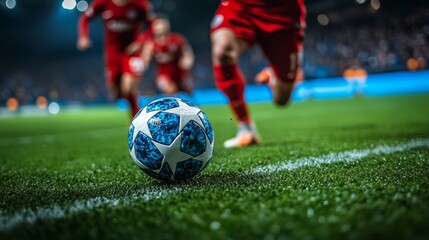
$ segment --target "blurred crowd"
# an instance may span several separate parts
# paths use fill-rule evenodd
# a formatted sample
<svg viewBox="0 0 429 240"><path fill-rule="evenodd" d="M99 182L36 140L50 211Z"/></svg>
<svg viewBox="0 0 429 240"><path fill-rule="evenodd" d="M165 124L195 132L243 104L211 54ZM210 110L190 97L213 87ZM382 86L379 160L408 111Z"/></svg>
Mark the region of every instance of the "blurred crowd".
<svg viewBox="0 0 429 240"><path fill-rule="evenodd" d="M357 66L367 70L370 73L392 71L413 70L426 69L426 62L429 58L429 10L424 9L414 14L404 17L391 16L385 15L382 20L370 21L366 24L358 24L352 25L311 29L307 33L307 37L305 43L304 64L304 68L307 78L314 78L341 75L344 70L352 66Z"/></svg>
<svg viewBox="0 0 429 240"><path fill-rule="evenodd" d="M306 32L304 59L303 66L306 80L324 77L341 76L346 69L352 67L359 67L370 73L426 69L429 56L429 10L423 9L419 13L404 17L385 16L371 23L365 22L344 25L332 24L325 26L309 27ZM71 59L48 60L29 66L12 69L0 69L0 102L3 106L9 98L14 97L22 104L33 104L38 96L45 96L50 100L86 103L104 103L110 99L105 85L102 57L98 55L72 57ZM195 48L196 61L192 73L195 88L207 88L214 87L214 83L211 68L210 46L206 45ZM240 64L248 81L251 82L255 74L268 64L259 48L255 47L244 55ZM157 93L154 81L154 71L153 66L145 76L139 87L140 93L144 95L153 95Z"/></svg>
<svg viewBox="0 0 429 240"><path fill-rule="evenodd" d="M98 68L102 69L103 65L99 58L70 59L58 61L49 61L36 63L32 66L15 69L10 74L2 74L2 79L0 87L0 102L5 103L9 97L13 97L17 99L21 105L27 105L34 104L37 97L44 96L51 101L66 101L68 102L77 101L85 103L102 103L106 101L106 92L103 71L93 70Z"/></svg>

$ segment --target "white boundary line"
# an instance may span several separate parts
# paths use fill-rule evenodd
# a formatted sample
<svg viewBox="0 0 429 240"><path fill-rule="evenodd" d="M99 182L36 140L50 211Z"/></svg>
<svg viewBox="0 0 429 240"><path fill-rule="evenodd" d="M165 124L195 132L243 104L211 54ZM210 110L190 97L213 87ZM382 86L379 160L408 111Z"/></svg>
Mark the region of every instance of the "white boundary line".
<svg viewBox="0 0 429 240"><path fill-rule="evenodd" d="M0 211L0 231L10 230L23 223L32 224L39 220L60 219L72 215L93 210L103 206L106 207L114 207L123 204L129 204L136 200L140 200L147 201L165 197L187 189L187 187L173 187L165 189L161 187L137 191L130 196L119 197L110 199L103 197L98 197L87 200L79 200L74 202L69 206L61 206L56 204L48 207L39 207L34 210L30 208L24 208L12 214L6 214ZM399 152L404 152L416 148L422 147L429 148L429 139L414 139L405 143L392 146L386 145L379 145L371 149L353 150L336 153L332 153L316 157L311 157L303 158L292 161L286 161L257 168L255 168L244 173L246 175L264 174L269 174L281 171L292 171L304 167L319 167L333 163L348 162L356 162L370 156L375 156L383 154L391 154Z"/></svg>
<svg viewBox="0 0 429 240"><path fill-rule="evenodd" d="M30 208L24 208L11 215L4 214L0 210L0 231L10 230L23 223L32 224L39 220L55 219L59 219L76 214L90 211L103 206L108 207L114 207L120 204L129 204L133 201L138 200L148 201L168 196L182 190L181 188L177 187L169 189L154 188L145 191L141 190L134 193L126 198L124 197L110 199L103 197L98 197L87 200L78 200L74 202L69 206L61 206L56 204L48 207L39 207L34 210Z"/></svg>
<svg viewBox="0 0 429 240"><path fill-rule="evenodd" d="M362 159L371 155L392 154L398 152L403 152L414 148L423 147L429 148L429 139L414 139L406 143L400 144L395 146L383 145L379 145L371 149L353 150L336 153L331 153L317 157L308 157L299 159L292 161L287 161L269 165L253 169L247 173L254 174L268 174L286 170L291 171L303 167L318 167L325 164L329 164L341 162L354 162Z"/></svg>

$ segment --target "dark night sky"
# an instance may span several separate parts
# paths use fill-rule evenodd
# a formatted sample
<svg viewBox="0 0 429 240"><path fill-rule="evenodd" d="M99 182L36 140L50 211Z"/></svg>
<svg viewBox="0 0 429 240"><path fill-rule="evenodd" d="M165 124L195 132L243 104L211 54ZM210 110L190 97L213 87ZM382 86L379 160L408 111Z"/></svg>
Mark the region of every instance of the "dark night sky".
<svg viewBox="0 0 429 240"><path fill-rule="evenodd" d="M73 57L79 54L75 47L76 35L76 24L80 13L76 10L66 10L61 7L62 0L16 0L17 4L14 9L6 9L4 0L0 0L0 62L3 68L9 64L30 64L35 61L54 60L64 58ZM214 12L219 2L218 0L153 0L152 3L156 11L165 13L170 16L173 30L181 32L188 37L195 51L210 51L208 34L210 22ZM309 15L307 20L313 27L318 24L313 24L318 13L342 12L346 15L353 15L357 10L362 11L366 8L358 8L355 0L306 0ZM102 30L100 18L91 24L91 34L94 46L87 54L102 54ZM427 0L409 0L406 5L402 0L380 0L384 8L399 11L411 7L416 3L428 5Z"/></svg>
<svg viewBox="0 0 429 240"><path fill-rule="evenodd" d="M76 26L78 18L81 13L76 10L66 10L61 7L62 0L17 0L17 6L13 9L7 9L4 5L4 0L1 0L0 11L0 42L1 62L30 61L72 56L79 54L75 47L76 42L77 28ZM217 1L202 1L180 0L180 4L176 4L174 11L165 11L166 1L153 1L155 6L155 10L160 10L169 15L172 23L173 30L181 32L190 38L191 43L197 48L208 44L208 29L212 15L215 10L218 3ZM102 40L103 32L100 18L91 23L91 35L93 43L93 47L88 54L101 54L102 48Z"/></svg>

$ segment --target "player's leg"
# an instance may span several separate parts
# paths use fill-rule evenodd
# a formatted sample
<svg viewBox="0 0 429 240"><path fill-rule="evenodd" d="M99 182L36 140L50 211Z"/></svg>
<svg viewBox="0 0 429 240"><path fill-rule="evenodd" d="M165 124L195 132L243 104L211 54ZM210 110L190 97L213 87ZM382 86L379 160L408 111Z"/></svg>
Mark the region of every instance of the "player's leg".
<svg viewBox="0 0 429 240"><path fill-rule="evenodd" d="M162 74L161 74L157 76L157 80L156 81L158 89L164 94L167 95L173 95L177 94L179 90L177 84L174 82L173 81L170 76Z"/></svg>
<svg viewBox="0 0 429 240"><path fill-rule="evenodd" d="M131 117L135 117L134 116L139 110L139 108L137 100L137 86L139 79L138 77L132 76L134 75L127 73L125 73L122 75L120 87L121 95L124 98L129 102L130 106L130 111Z"/></svg>
<svg viewBox="0 0 429 240"><path fill-rule="evenodd" d="M132 118L139 110L137 95L137 89L138 83L143 73L144 67L143 60L138 57L133 56L129 57L125 57L123 64L123 71L121 79L120 88L121 96L129 102L130 106L130 112Z"/></svg>
<svg viewBox="0 0 429 240"><path fill-rule="evenodd" d="M105 71L106 78L106 82L110 95L111 99L117 100L122 97L121 96L120 86L121 76L120 70L118 67L118 61L115 61L115 59L108 59Z"/></svg>
<svg viewBox="0 0 429 240"><path fill-rule="evenodd" d="M279 106L286 106L292 93L294 88L296 85L296 83L282 82L275 72L273 71L272 67L266 67L260 72L255 76L255 82L261 84L268 84L271 90L273 97L273 101Z"/></svg>
<svg viewBox="0 0 429 240"><path fill-rule="evenodd" d="M237 37L232 30L225 28L221 28L211 33L213 66L217 88L226 95L229 101L229 105L235 117L238 124L238 133L236 137L228 140L224 143L224 147L228 148L235 147L242 147L257 143L259 143L260 138L255 125L252 120L246 103L244 98L245 80L243 75L238 66L238 58L241 53L248 48L248 44L244 40Z"/></svg>
<svg viewBox="0 0 429 240"><path fill-rule="evenodd" d="M174 95L180 92L184 92L190 94L192 94L192 84L190 79L188 78L189 74L186 73L189 72L184 70L180 70L175 72L171 72L159 73L157 77L157 85L159 90L163 93L167 95Z"/></svg>
<svg viewBox="0 0 429 240"><path fill-rule="evenodd" d="M273 95L273 99L276 104L280 106L286 106L289 101L295 85L297 78L302 70L300 66L301 62L302 47L303 37L301 31L295 30L285 30L269 34L265 37L260 37L260 44L264 52L270 63L270 68L265 72L268 76ZM256 76L256 81L261 79L263 74L261 74Z"/></svg>
<svg viewBox="0 0 429 240"><path fill-rule="evenodd" d="M221 28L211 33L213 69L217 87L226 95L229 100L229 104L233 113L238 123L250 123L251 121L250 115L244 97L245 79L238 65L238 60L239 56L247 47L247 43L243 40L237 37L236 36L233 31L227 28Z"/></svg>
<svg viewBox="0 0 429 240"><path fill-rule="evenodd" d="M245 81L244 77L238 65L239 55L255 42L255 34L253 24L249 19L247 15L246 8L241 1L222 1L218 9L212 22L211 30L212 52L213 67L216 85L228 98L230 107L238 124L238 131L237 136L223 143L226 148L247 146L251 144L258 143L260 139L255 126L252 120L244 97Z"/></svg>
<svg viewBox="0 0 429 240"><path fill-rule="evenodd" d="M193 89L193 83L191 75L189 71L187 70L180 70L179 75L177 79L176 84L178 87L178 91L184 92L190 95L192 95Z"/></svg>
<svg viewBox="0 0 429 240"><path fill-rule="evenodd" d="M121 94L120 87L119 85L110 85L108 86L110 94L111 95L113 99L117 100L121 98Z"/></svg>

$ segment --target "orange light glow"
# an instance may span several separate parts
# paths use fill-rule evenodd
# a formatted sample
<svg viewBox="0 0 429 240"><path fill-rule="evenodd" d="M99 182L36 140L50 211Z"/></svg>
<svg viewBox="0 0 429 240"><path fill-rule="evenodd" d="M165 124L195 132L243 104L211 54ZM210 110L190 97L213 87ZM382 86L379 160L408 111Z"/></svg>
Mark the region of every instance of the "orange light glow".
<svg viewBox="0 0 429 240"><path fill-rule="evenodd" d="M18 109L19 105L19 101L15 98L12 97L8 99L6 103L6 106L9 111L16 111Z"/></svg>
<svg viewBox="0 0 429 240"><path fill-rule="evenodd" d="M39 96L36 100L36 104L39 109L43 110L47 108L48 102L47 98L43 96Z"/></svg>

